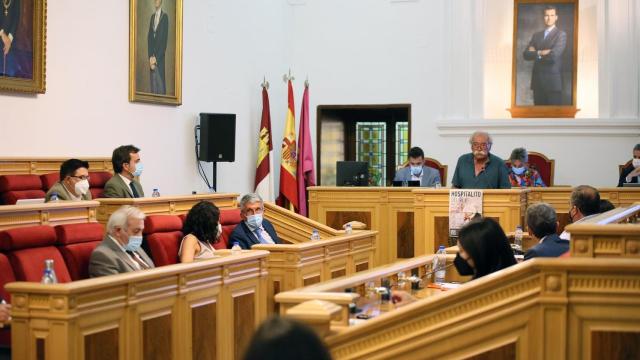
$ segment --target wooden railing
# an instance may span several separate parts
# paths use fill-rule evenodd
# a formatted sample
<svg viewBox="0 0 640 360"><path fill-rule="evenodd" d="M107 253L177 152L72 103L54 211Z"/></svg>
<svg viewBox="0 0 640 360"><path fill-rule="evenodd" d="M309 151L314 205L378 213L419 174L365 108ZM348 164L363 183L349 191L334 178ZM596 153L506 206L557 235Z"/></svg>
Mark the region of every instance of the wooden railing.
<svg viewBox="0 0 640 360"><path fill-rule="evenodd" d="M388 312L370 320L350 326L332 323L331 330L325 340L335 359L434 359L438 358L545 359L592 359L637 358L640 352L640 261L633 259L541 259L530 260L465 284L457 289L441 292ZM384 277L389 273L380 268L379 276ZM300 293L319 289L315 287L303 289ZM296 317L305 320L298 307ZM321 314L311 314L315 323Z"/></svg>
<svg viewBox="0 0 640 360"><path fill-rule="evenodd" d="M60 165L65 161L74 157L89 162L89 171L106 171L113 172L111 157L86 157L70 156L68 157L14 157L0 158L0 175L25 174L33 174L40 175L50 173L58 173L60 170Z"/></svg>
<svg viewBox="0 0 640 360"><path fill-rule="evenodd" d="M245 251L241 254L187 264L178 264L149 270L53 285L22 282L10 283L5 287L12 296L12 359L239 359L248 343L255 328L266 316L266 282L267 272L265 251Z"/></svg>
<svg viewBox="0 0 640 360"><path fill-rule="evenodd" d="M40 225L57 225L71 223L75 223L96 222L96 214L99 204L97 201L84 201L68 202L61 202L36 204L14 205L10 205L0 206L0 230L16 227Z"/></svg>

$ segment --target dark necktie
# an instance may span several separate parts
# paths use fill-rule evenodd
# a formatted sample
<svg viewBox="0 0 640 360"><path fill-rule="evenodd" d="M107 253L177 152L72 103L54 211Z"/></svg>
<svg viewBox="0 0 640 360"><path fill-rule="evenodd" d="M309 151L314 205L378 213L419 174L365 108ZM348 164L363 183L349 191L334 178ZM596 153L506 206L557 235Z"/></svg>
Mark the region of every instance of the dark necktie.
<svg viewBox="0 0 640 360"><path fill-rule="evenodd" d="M132 180L129 184L130 187L132 191L133 197L134 198L138 198L140 197L139 194L136 189Z"/></svg>
<svg viewBox="0 0 640 360"><path fill-rule="evenodd" d="M127 250L126 252L130 255L133 260L139 265L141 269L148 269L151 267L136 253L135 253L132 251Z"/></svg>

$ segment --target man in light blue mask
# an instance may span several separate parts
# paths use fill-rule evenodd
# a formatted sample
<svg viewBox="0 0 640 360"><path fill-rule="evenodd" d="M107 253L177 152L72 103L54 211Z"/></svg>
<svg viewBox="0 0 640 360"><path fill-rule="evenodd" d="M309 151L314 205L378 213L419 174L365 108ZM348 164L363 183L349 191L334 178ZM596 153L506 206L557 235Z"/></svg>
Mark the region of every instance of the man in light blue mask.
<svg viewBox="0 0 640 360"><path fill-rule="evenodd" d="M90 277L96 277L154 268L154 263L141 247L145 215L141 210L136 207L126 205L115 211L110 217L107 224L107 231L102 241L93 251L90 258L89 269L89 273Z"/></svg>
<svg viewBox="0 0 640 360"><path fill-rule="evenodd" d="M424 165L424 153L422 149L418 147L414 147L409 150L408 155L409 159L408 166L404 167L397 171L394 181L408 182L409 181L420 181L420 187L434 187L438 184L441 184L441 180L439 171L433 168Z"/></svg>
<svg viewBox="0 0 640 360"><path fill-rule="evenodd" d="M240 201L241 218L242 222L237 225L230 236L228 246L231 248L236 241L242 249L250 249L253 244L277 244L281 243L273 226L270 222L263 217L264 209L264 203L262 198L257 193L250 193L243 196Z"/></svg>
<svg viewBox="0 0 640 360"><path fill-rule="evenodd" d="M114 150L112 156L112 163L115 174L105 185L103 196L109 198L137 198L144 197L144 192L138 179L142 173L143 167L139 153L140 149L132 145L123 145Z"/></svg>

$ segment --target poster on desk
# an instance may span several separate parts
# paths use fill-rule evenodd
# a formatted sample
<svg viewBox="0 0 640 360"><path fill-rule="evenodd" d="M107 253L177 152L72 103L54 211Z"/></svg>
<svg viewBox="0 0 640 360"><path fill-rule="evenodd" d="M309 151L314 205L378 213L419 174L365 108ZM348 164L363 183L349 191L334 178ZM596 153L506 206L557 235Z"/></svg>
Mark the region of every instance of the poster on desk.
<svg viewBox="0 0 640 360"><path fill-rule="evenodd" d="M474 218L482 216L483 200L483 190L478 190L450 189L449 216L449 237L458 238L458 232L463 225Z"/></svg>

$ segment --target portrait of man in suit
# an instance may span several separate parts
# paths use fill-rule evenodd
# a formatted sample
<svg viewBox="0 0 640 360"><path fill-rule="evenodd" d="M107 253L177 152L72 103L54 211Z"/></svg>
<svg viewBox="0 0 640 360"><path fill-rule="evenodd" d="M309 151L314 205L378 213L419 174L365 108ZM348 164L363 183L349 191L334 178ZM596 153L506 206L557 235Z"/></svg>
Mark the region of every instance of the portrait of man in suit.
<svg viewBox="0 0 640 360"><path fill-rule="evenodd" d="M547 3L522 3L518 7L515 50L514 51L516 71L516 106L554 106L573 105L573 78L574 14L575 4Z"/></svg>
<svg viewBox="0 0 640 360"><path fill-rule="evenodd" d="M162 0L154 0L155 13L151 16L147 38L148 48L149 63L151 92L157 94L166 94L165 71L165 54L167 46L169 21L167 13L162 10Z"/></svg>

